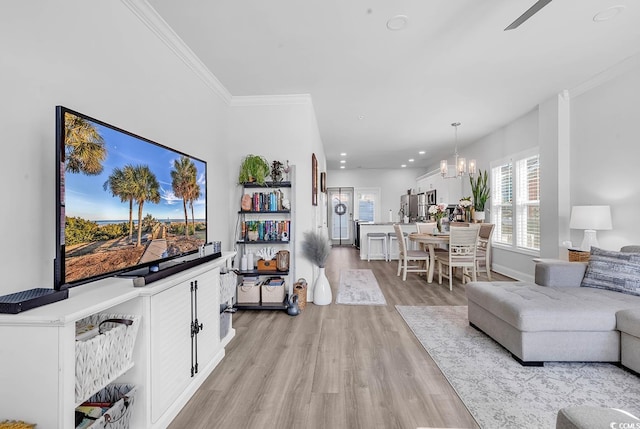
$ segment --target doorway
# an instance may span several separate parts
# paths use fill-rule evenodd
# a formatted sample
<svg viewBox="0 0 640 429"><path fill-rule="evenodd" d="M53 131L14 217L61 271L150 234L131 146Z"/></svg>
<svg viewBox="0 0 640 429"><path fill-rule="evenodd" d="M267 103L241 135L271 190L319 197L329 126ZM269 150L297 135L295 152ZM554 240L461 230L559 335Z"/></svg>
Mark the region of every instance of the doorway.
<svg viewBox="0 0 640 429"><path fill-rule="evenodd" d="M328 208L329 212L327 217L330 237L333 246L354 246L353 209L354 188L338 188L327 188L328 201Z"/></svg>

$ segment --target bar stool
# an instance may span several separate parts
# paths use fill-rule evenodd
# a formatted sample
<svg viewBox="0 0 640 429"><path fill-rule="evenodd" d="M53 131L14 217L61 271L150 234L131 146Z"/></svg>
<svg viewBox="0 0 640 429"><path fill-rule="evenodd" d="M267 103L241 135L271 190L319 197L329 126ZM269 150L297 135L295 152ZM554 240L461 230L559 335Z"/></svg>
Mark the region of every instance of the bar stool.
<svg viewBox="0 0 640 429"><path fill-rule="evenodd" d="M391 261L392 246L392 242L397 240L397 237L395 232L390 232L386 235L388 235L388 244L387 261ZM408 236L408 232L403 232L403 236L405 239L405 246L407 242L406 240ZM398 254L400 253L398 250Z"/></svg>
<svg viewBox="0 0 640 429"><path fill-rule="evenodd" d="M386 262L387 258L387 234L382 232L377 233L368 233L367 236L368 241L367 256L368 263L372 254L371 249L372 240L381 240L382 254L374 254L374 256L379 255L383 257Z"/></svg>

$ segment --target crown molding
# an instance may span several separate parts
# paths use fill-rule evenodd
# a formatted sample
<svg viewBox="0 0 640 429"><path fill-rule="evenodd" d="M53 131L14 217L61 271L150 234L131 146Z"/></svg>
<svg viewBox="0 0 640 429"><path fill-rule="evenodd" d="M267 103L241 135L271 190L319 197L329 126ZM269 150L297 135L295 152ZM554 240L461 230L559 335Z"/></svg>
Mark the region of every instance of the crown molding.
<svg viewBox="0 0 640 429"><path fill-rule="evenodd" d="M140 20L184 62L209 88L225 102L229 105L233 97L227 89L207 67L202 62L197 56L173 30L167 23L146 0L121 0Z"/></svg>
<svg viewBox="0 0 640 429"><path fill-rule="evenodd" d="M272 95L250 96L233 96L231 102L231 107L261 106L274 105L312 105L312 99L310 94L291 94L289 95Z"/></svg>
<svg viewBox="0 0 640 429"><path fill-rule="evenodd" d="M640 54L635 54L635 55L628 57L611 67L594 76L585 82L569 90L570 97L576 97L585 93L609 81L634 69L640 68Z"/></svg>

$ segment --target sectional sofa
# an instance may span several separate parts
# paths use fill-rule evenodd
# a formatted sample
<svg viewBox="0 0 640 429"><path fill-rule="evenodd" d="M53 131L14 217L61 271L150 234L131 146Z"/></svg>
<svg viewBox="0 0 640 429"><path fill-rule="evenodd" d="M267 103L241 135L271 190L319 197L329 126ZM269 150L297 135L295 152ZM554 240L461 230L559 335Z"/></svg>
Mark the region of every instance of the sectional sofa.
<svg viewBox="0 0 640 429"><path fill-rule="evenodd" d="M505 347L517 360L526 365L541 365L546 361L592 361L620 363L633 371L640 372L640 253L627 251L615 252L592 248L589 262L545 261L537 263L535 269L535 283L523 282L472 282L467 285L468 315L470 324L484 332ZM640 251L636 246L622 249Z"/></svg>

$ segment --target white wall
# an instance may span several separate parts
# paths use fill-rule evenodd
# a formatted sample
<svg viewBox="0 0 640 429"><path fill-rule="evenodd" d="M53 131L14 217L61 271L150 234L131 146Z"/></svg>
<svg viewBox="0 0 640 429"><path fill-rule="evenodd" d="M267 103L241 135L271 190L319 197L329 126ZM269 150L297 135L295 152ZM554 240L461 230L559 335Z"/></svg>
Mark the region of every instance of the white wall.
<svg viewBox="0 0 640 429"><path fill-rule="evenodd" d="M2 46L0 87L4 102L0 106L0 137L4 150L4 162L0 174L4 195L0 221L2 228L2 243L0 257L3 280L0 284L0 295L37 287L51 288L53 284L53 261L55 253L55 137L54 107L62 105L207 161L208 173L209 240L219 240L226 237L230 222L227 208L218 202L228 200L230 174L225 152L225 134L228 106L121 2L88 2L81 0L69 0L60 2L5 0L0 13L0 38ZM224 249L230 248L229 243L223 239Z"/></svg>
<svg viewBox="0 0 640 429"><path fill-rule="evenodd" d="M291 166L295 166L295 212L292 218L294 234L294 242L290 245L295 257L295 278L305 277L311 286L314 278L313 265L303 257L299 250L304 231L314 230L327 225L322 215L323 194L319 193L318 206L312 206L311 195L312 178L311 169L311 156L315 152L318 162L318 173L325 170L326 161L310 97L302 95L297 96L233 97L229 125L228 161L231 171L232 188L236 191L230 193L228 213L235 220L240 205L241 187L236 185L240 164L244 156L251 153L264 156L270 164L274 159L285 163L288 159ZM229 240L235 240L235 230L229 230ZM308 299L312 300L312 290L309 290Z"/></svg>
<svg viewBox="0 0 640 429"><path fill-rule="evenodd" d="M617 251L621 246L631 244L640 244L640 229L638 225L638 215L640 211L640 172L639 166L640 124L640 66L635 66L621 75L573 98L571 102L571 205L607 204L611 206L613 229L609 231L597 231L601 248ZM571 238L575 245L582 241L583 231L571 230Z"/></svg>
<svg viewBox="0 0 640 429"><path fill-rule="evenodd" d="M327 173L327 187L336 187L373 188L380 188L381 204L381 219L375 220L378 222L388 222L388 216L389 210L392 210L394 221L399 221L398 214L400 207L400 196L406 194L408 189L416 189L416 179L425 172L420 169L341 169L338 170L332 170Z"/></svg>

